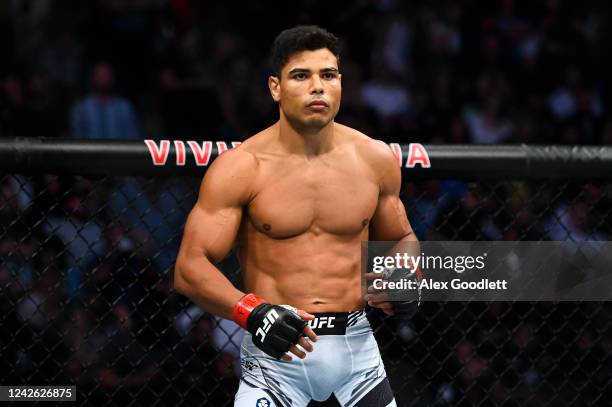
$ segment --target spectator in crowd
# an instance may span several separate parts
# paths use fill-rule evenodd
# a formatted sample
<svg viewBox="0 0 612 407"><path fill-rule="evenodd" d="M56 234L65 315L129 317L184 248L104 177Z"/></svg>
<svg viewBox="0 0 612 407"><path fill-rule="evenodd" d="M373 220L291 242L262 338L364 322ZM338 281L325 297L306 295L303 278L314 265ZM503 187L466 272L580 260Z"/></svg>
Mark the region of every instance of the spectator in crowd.
<svg viewBox="0 0 612 407"><path fill-rule="evenodd" d="M548 105L552 115L556 120L561 121L571 118L581 110L596 117L600 117L603 112L602 100L598 92L585 88L583 74L580 68L576 65L571 65L566 68L564 83L553 90L550 94L548 100Z"/></svg>
<svg viewBox="0 0 612 407"><path fill-rule="evenodd" d="M97 63L93 69L90 82L92 92L78 101L71 111L70 125L72 137L77 138L108 139L137 139L141 137L138 121L131 103L126 99L116 95L114 87L115 81L112 67L107 63Z"/></svg>
<svg viewBox="0 0 612 407"><path fill-rule="evenodd" d="M381 61L376 65L374 75L371 81L364 83L362 90L362 100L365 105L376 112L380 116L385 119L390 119L405 115L412 113L412 102L410 94L406 88L402 86L401 82L394 78L392 73L385 62Z"/></svg>
<svg viewBox="0 0 612 407"><path fill-rule="evenodd" d="M159 371L158 365L161 360L159 349L145 346L139 339L134 337L134 325L133 316L127 306L120 303L113 308L113 322L111 323L110 336L100 351L99 365L97 372L98 379L102 386L108 390L124 393L134 387L138 387L151 380ZM123 397L129 397L129 394L122 394Z"/></svg>
<svg viewBox="0 0 612 407"><path fill-rule="evenodd" d="M63 214L54 214L47 217L42 229L46 237L56 236L61 239L67 251L65 276L70 296L78 296L82 282L82 275L87 264L94 259L102 257L106 249L104 244L102 227L96 222L89 221L96 212L100 203L97 196L92 190L91 181L82 177L78 177L69 194L64 195L62 204L65 211Z"/></svg>
<svg viewBox="0 0 612 407"><path fill-rule="evenodd" d="M4 78L0 81L0 111L1 115L0 128L0 136L5 137L23 137L27 136L28 116L26 105L26 99L24 87L21 81L16 77L11 75Z"/></svg>
<svg viewBox="0 0 612 407"><path fill-rule="evenodd" d="M500 72L487 72L481 74L478 80L478 85L476 90L479 101L479 105L477 109L466 112L466 121L468 126L471 139L472 144L499 144L510 141L513 134L513 125L510 119L506 114L504 100L508 92L508 86L506 78Z"/></svg>
<svg viewBox="0 0 612 407"><path fill-rule="evenodd" d="M607 241L607 236L599 230L593 228L592 219L589 215L587 205L581 200L577 200L567 203L559 203L555 208L554 212L547 223L547 227L548 237L554 241L563 241L567 240L575 242L590 241Z"/></svg>
<svg viewBox="0 0 612 407"><path fill-rule="evenodd" d="M232 363L235 369L236 378L240 376L239 358L240 346L244 332L239 326L232 321L227 320L210 316L197 306L193 305L180 313L175 320L175 326L180 335L186 336L195 325L199 325L201 321L205 319L213 323L214 328L210 329L210 343L217 352L222 352L228 354L233 358Z"/></svg>

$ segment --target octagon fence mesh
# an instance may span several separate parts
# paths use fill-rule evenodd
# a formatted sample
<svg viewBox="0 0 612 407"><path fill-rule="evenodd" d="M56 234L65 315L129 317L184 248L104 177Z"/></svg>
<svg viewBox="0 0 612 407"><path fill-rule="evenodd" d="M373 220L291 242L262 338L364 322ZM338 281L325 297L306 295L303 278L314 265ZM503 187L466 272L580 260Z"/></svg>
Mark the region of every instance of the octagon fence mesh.
<svg viewBox="0 0 612 407"><path fill-rule="evenodd" d="M238 385L240 330L232 323L208 315L172 289L172 269L187 214L195 201L200 179L189 178L96 177L10 174L0 177L0 213L0 383L7 385L76 385L78 405L194 405L231 406ZM497 302L485 303L427 302L411 322L400 322L370 309L369 314L399 406L574 405L608 406L612 404L612 307L606 302L561 303ZM405 183L402 194L413 228L421 240L609 240L612 235L612 182L567 181L467 180L439 179ZM239 264L232 255L218 266L240 286Z"/></svg>

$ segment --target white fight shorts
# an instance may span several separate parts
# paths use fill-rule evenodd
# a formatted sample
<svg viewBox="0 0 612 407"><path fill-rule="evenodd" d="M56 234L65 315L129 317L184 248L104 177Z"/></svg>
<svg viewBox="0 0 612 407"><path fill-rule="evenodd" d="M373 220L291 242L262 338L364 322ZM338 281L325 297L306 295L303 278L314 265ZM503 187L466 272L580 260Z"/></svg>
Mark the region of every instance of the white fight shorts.
<svg viewBox="0 0 612 407"><path fill-rule="evenodd" d="M293 360L289 362L272 358L254 345L249 333L245 334L241 348L241 361L242 373L239 389L235 397L234 407L306 407L311 400L324 401L333 393L342 406L353 407L395 407L396 405L386 374L377 344L364 311L360 310L352 313L320 313L309 323L318 336L317 342L313 343L314 350L302 360L291 354Z"/></svg>

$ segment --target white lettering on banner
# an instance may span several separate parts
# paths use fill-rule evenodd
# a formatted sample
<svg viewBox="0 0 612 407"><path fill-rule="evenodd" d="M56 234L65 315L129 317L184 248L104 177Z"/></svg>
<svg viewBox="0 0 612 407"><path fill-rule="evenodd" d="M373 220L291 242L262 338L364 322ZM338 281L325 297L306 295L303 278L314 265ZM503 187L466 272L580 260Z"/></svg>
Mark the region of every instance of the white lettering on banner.
<svg viewBox="0 0 612 407"><path fill-rule="evenodd" d="M271 309L266 315L264 318L264 323L263 327L259 327L256 331L256 336L261 336L261 341L264 342L265 340L266 335L269 330L274 323L279 317L278 313L273 309Z"/></svg>

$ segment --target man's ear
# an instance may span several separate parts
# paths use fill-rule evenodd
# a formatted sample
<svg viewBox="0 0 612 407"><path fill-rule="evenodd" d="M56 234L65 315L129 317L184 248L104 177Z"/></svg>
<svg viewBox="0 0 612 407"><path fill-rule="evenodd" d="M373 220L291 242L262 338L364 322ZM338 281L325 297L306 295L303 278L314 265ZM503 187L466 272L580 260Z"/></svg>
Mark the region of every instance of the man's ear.
<svg viewBox="0 0 612 407"><path fill-rule="evenodd" d="M280 100L280 80L278 77L274 76L269 76L268 81L268 86L272 97L275 102L279 102Z"/></svg>

